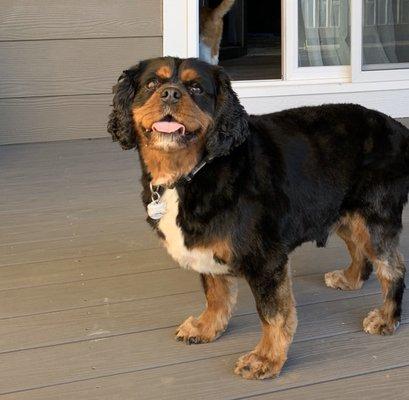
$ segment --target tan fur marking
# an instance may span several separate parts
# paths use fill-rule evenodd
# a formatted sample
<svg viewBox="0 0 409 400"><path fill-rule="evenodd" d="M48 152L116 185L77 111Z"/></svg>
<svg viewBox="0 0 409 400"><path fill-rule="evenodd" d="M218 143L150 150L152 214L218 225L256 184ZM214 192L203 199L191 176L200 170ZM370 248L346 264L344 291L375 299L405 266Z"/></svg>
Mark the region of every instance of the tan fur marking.
<svg viewBox="0 0 409 400"><path fill-rule="evenodd" d="M240 358L236 364L235 373L240 375L247 379L263 379L278 376L287 359L287 355L289 347L292 342L297 325L297 321L295 307L291 307L289 315L285 316L279 313L267 323L263 323L263 332L261 340L253 351Z"/></svg>
<svg viewBox="0 0 409 400"><path fill-rule="evenodd" d="M363 279L361 281L354 271L350 269L351 267L347 269L343 270L337 270L329 272L325 274L325 282L327 286L337 289L346 290L353 290L360 289L363 284ZM349 275L353 272L353 276Z"/></svg>
<svg viewBox="0 0 409 400"><path fill-rule="evenodd" d="M209 244L198 246L198 248L209 249L211 249L216 257L221 260L226 264L230 264L233 258L232 246L229 239L219 239L214 241Z"/></svg>
<svg viewBox="0 0 409 400"><path fill-rule="evenodd" d="M223 333L227 326L237 299L237 279L233 277L225 275L219 275L215 276L209 275L204 276L206 288L205 292L206 296L207 305L205 310L198 318L190 317L182 324L178 328L176 334L176 339L188 343L199 343L210 342L216 339Z"/></svg>
<svg viewBox="0 0 409 400"><path fill-rule="evenodd" d="M156 71L156 75L161 78L164 79L168 79L172 77L172 71L170 67L165 65L163 66L162 66Z"/></svg>
<svg viewBox="0 0 409 400"><path fill-rule="evenodd" d="M365 332L372 334L392 334L396 329L399 323L395 319L396 304L395 299L388 298L388 294L390 291L393 284L404 276L405 268L402 255L397 250L386 260L382 260L378 259L373 262L376 268L376 274L381 285L384 302L380 309L376 309L370 312L363 322Z"/></svg>
<svg viewBox="0 0 409 400"><path fill-rule="evenodd" d="M357 214L352 214L343 218L337 230L337 234L345 241L351 257L351 263L349 267L343 270L336 270L325 274L325 282L328 287L345 290L353 290L360 289L363 284L362 272L366 262L366 258L375 259L375 252L373 248L369 232L363 218Z"/></svg>
<svg viewBox="0 0 409 400"><path fill-rule="evenodd" d="M196 143L191 144L189 148L184 148L170 153L146 146L142 146L140 150L144 161L152 177L152 183L156 185L164 184L175 181L184 175L189 173L198 163L200 160L203 143L201 141Z"/></svg>
<svg viewBox="0 0 409 400"><path fill-rule="evenodd" d="M211 117L200 109L187 93L183 93L180 101L169 110L169 108L163 106L160 97L159 91L154 93L144 105L133 109L133 117L137 128L151 129L152 125L159 121L171 111L172 116L186 127L186 132L194 132L200 130L205 132L212 123L213 122ZM137 132L141 135L143 132Z"/></svg>
<svg viewBox="0 0 409 400"><path fill-rule="evenodd" d="M392 334L398 325L395 319L396 303L394 298L387 298L393 283L402 278L405 270L402 257L397 250L382 258L376 252L373 246L369 231L363 217L358 214L351 214L342 219L340 226L337 232L341 238L345 241L350 252L352 260L351 265L345 270L341 270L335 271L325 274L325 281L328 286L348 290L356 289L361 287L363 282L361 274L362 273L366 257L370 260L375 268L378 279L381 285L384 301L384 303L380 309L375 309L369 313L363 322L364 331L371 334Z"/></svg>
<svg viewBox="0 0 409 400"><path fill-rule="evenodd" d="M161 184L172 183L183 175L189 173L199 161L201 159L204 146L204 136L212 122L212 118L201 110L193 101L187 93L183 94L180 102L171 109L173 117L185 126L187 132L197 132L198 136L197 141L191 142L187 148L166 149L162 148L157 135L152 135L149 139L144 133L145 130L150 129L154 123L161 120L165 115L165 111L158 92L156 92L150 98L142 107L135 107L133 110L133 115L136 128L141 144L140 148L142 157L145 164L153 179L153 184ZM166 114L170 111L166 109Z"/></svg>
<svg viewBox="0 0 409 400"><path fill-rule="evenodd" d="M182 81L187 82L195 80L199 78L197 71L191 68L189 68L182 71L181 76Z"/></svg>
<svg viewBox="0 0 409 400"><path fill-rule="evenodd" d="M297 325L297 320L295 302L292 294L290 277L288 276L277 294L278 302L277 307L279 311L272 317L262 322L262 337L260 341L253 351L239 358L234 372L246 379L263 379L278 376L286 360L289 347L292 342Z"/></svg>
<svg viewBox="0 0 409 400"><path fill-rule="evenodd" d="M212 249L216 257L217 257L221 260L223 260L226 264L230 264L232 260L233 256L232 255L232 247L229 241L225 240L221 240L216 242L212 245Z"/></svg>
<svg viewBox="0 0 409 400"><path fill-rule="evenodd" d="M393 320L391 317L394 311L394 305L390 302L386 302L381 309L375 309L370 312L363 322L363 327L365 332L371 334L391 335L396 329L398 325L398 322Z"/></svg>
<svg viewBox="0 0 409 400"><path fill-rule="evenodd" d="M382 286L388 286L390 282L401 278L404 274L404 269L398 267L404 263L402 255L397 251L391 258L391 260L375 260L374 264L376 268L376 273L379 280Z"/></svg>
<svg viewBox="0 0 409 400"><path fill-rule="evenodd" d="M363 217L358 214L354 214L349 216L346 221L350 228L351 233L350 240L358 247L360 251L364 252L371 261L374 261L376 258L376 253L373 247L370 235L365 221Z"/></svg>

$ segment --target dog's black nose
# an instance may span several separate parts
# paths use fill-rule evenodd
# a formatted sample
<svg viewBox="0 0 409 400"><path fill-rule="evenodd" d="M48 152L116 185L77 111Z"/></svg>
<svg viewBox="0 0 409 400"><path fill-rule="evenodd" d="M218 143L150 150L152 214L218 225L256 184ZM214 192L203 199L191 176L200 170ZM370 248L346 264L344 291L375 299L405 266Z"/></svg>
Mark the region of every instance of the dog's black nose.
<svg viewBox="0 0 409 400"><path fill-rule="evenodd" d="M166 89L165 87L161 93L161 100L169 104L173 104L178 102L182 96L181 92L178 88L174 87L167 87Z"/></svg>

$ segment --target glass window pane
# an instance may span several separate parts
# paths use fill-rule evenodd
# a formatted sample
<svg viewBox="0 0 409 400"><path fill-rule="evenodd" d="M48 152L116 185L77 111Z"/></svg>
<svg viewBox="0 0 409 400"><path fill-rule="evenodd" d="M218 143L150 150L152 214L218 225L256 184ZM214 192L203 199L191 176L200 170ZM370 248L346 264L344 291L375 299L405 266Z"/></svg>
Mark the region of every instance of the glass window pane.
<svg viewBox="0 0 409 400"><path fill-rule="evenodd" d="M350 65L350 29L349 0L298 0L298 60L299 67L322 66L331 66Z"/></svg>
<svg viewBox="0 0 409 400"><path fill-rule="evenodd" d="M363 70L382 70L402 68L409 68L409 0L363 0Z"/></svg>

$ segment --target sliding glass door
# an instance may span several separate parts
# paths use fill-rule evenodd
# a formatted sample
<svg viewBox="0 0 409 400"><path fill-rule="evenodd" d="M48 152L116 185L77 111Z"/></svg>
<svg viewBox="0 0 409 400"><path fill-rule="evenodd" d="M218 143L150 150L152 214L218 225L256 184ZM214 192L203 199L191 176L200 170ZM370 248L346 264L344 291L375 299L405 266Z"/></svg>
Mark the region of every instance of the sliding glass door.
<svg viewBox="0 0 409 400"><path fill-rule="evenodd" d="M351 2L352 42L352 51L351 55L352 65L352 80L358 82L409 80L409 0L361 0Z"/></svg>
<svg viewBox="0 0 409 400"><path fill-rule="evenodd" d="M321 79L359 82L370 81L409 80L409 0L283 0L285 22L285 48L284 79L291 80Z"/></svg>
<svg viewBox="0 0 409 400"><path fill-rule="evenodd" d="M341 0L298 0L298 63L299 67L350 65L350 29L349 2Z"/></svg>
<svg viewBox="0 0 409 400"><path fill-rule="evenodd" d="M409 0L365 0L363 10L362 53L362 71L386 70L409 68Z"/></svg>
<svg viewBox="0 0 409 400"><path fill-rule="evenodd" d="M320 79L340 79L349 77L351 73L350 69L351 59L351 37L349 0L292 0L282 2L285 12L285 25L286 61L285 65L286 69L285 77L289 80Z"/></svg>

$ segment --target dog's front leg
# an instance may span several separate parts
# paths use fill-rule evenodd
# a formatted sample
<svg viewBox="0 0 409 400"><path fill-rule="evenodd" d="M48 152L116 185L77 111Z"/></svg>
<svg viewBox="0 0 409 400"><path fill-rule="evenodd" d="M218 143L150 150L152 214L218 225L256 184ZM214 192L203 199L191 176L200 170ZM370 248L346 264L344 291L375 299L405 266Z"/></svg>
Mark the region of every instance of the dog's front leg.
<svg viewBox="0 0 409 400"><path fill-rule="evenodd" d="M176 339L184 342L188 344L194 344L211 342L216 339L225 331L235 304L237 299L237 278L229 275L210 275L201 274L201 278L206 298L206 308L198 318L190 317L183 323L178 328L176 332Z"/></svg>
<svg viewBox="0 0 409 400"><path fill-rule="evenodd" d="M262 379L278 376L287 358L287 353L295 332L297 324L297 319L288 264L284 262L276 267L266 267L258 271L252 268L252 273L246 277L253 292L256 302L258 312L262 323L262 336L259 342L253 351L239 358L235 369L235 373L247 379Z"/></svg>

